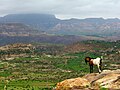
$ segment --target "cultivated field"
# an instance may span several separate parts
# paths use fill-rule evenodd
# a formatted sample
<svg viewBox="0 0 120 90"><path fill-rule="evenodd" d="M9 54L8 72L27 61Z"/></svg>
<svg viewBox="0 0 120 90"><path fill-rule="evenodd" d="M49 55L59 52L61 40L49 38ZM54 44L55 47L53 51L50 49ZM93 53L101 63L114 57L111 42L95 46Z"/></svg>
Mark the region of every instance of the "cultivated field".
<svg viewBox="0 0 120 90"><path fill-rule="evenodd" d="M69 78L79 77L89 73L89 65L85 65L84 59L86 56L90 56L94 58L99 57L97 56L102 56L104 57L103 62L103 69L116 69L120 68L120 60L119 62L120 54L120 45L119 47L120 42L114 42L94 41L84 41L86 42L81 42L70 45L66 45L48 44L34 44L30 45L20 44L9 45L7 46L1 47L0 56L1 60L0 61L0 90L52 90L56 85L56 83ZM94 68L94 72L98 72L97 68L95 66ZM7 47L10 47L7 49L3 49Z"/></svg>

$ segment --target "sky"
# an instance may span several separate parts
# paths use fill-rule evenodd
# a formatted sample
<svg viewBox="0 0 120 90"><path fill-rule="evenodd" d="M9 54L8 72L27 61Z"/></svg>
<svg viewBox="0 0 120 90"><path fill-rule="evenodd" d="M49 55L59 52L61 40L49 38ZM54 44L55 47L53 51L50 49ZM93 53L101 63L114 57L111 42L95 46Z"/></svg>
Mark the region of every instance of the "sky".
<svg viewBox="0 0 120 90"><path fill-rule="evenodd" d="M33 13L51 14L52 14L61 19L77 18L81 19L82 18L101 18L99 17L108 18L120 18L120 0L0 0L0 16L4 16L5 15L10 14Z"/></svg>

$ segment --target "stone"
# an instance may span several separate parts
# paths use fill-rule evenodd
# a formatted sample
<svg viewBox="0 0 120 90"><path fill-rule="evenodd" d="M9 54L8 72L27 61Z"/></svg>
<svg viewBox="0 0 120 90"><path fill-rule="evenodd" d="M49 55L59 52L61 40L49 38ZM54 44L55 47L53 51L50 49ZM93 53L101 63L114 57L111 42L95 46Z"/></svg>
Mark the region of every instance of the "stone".
<svg viewBox="0 0 120 90"><path fill-rule="evenodd" d="M81 89L89 87L90 85L89 81L87 79L78 77L79 78L68 79L63 81L59 83L57 83L56 90L68 90Z"/></svg>
<svg viewBox="0 0 120 90"><path fill-rule="evenodd" d="M105 70L101 73L100 74L98 73L94 73L88 74L82 77L74 78L65 80L61 82L57 83L56 90L100 90L102 88L106 88L110 90L120 90L120 69L116 70Z"/></svg>

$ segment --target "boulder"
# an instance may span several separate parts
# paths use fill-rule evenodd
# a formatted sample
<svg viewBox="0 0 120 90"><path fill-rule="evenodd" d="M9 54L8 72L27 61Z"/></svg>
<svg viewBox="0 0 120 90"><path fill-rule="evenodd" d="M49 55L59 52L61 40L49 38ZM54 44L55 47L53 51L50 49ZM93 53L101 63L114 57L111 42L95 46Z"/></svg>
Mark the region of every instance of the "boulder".
<svg viewBox="0 0 120 90"><path fill-rule="evenodd" d="M86 88L89 87L90 84L88 80L84 78L79 78L81 77L77 78L69 79L63 81L59 83L57 83L57 85L56 90L68 90L81 89L81 90Z"/></svg>
<svg viewBox="0 0 120 90"><path fill-rule="evenodd" d="M99 75L99 73L90 73L92 74L88 74L82 77L83 78L87 79L90 83L94 80L97 75Z"/></svg>
<svg viewBox="0 0 120 90"><path fill-rule="evenodd" d="M104 71L100 74L95 77L91 83L91 87L95 89L102 88L116 89L120 89L120 70L110 70L112 71L108 70L109 71L106 70Z"/></svg>
<svg viewBox="0 0 120 90"><path fill-rule="evenodd" d="M98 73L94 73L88 74L82 77L74 78L65 80L61 82L57 83L56 90L100 90L102 88L107 88L111 90L120 90L120 71L119 69L117 70L105 70L101 73L100 74Z"/></svg>

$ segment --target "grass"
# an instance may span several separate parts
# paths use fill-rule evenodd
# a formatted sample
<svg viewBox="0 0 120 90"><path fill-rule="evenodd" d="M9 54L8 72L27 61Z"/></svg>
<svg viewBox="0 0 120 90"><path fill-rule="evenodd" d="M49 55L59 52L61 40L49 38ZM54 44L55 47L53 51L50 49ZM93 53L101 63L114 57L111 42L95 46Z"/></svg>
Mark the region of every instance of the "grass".
<svg viewBox="0 0 120 90"><path fill-rule="evenodd" d="M3 77L5 77L4 80L7 79L9 80L9 83L7 85L7 90L13 90L11 89L16 90L52 90L52 89L56 84L56 83L69 78L73 78L82 76L86 74L87 73L89 73L89 68L87 64L85 67L85 64L80 63L79 59L69 59L67 65L63 66L60 65L65 63L61 62L60 62L58 66L55 66L53 65L49 67L46 66L54 63L50 63L44 64L42 62L43 66L39 68L39 67L41 64L38 65L38 63L34 64L33 66L29 63L26 64L28 65L23 67L23 66L21 65L26 63L21 63L20 65L15 68L11 68L14 69L10 71L12 71L12 75L11 73L6 74L6 70L3 74L0 75ZM2 90L2 89L5 85L5 83L1 84L3 85L0 85L1 90ZM17 71L19 73L14 73L16 68L18 68ZM10 81L8 77L12 77ZM32 66L33 70L29 68L31 68ZM60 58L59 62L61 60ZM45 60L46 63L46 58ZM44 60L42 60L43 61L44 63ZM67 72L70 71L72 72ZM54 61L54 58L53 59ZM48 60L49 62L49 59ZM56 59L55 60L56 62Z"/></svg>
<svg viewBox="0 0 120 90"><path fill-rule="evenodd" d="M101 87L100 90L109 90L107 88Z"/></svg>
<svg viewBox="0 0 120 90"><path fill-rule="evenodd" d="M34 76L35 78L40 77L40 76L45 78L46 77L48 76L50 78L54 78L54 76L57 77L60 75L62 76L61 73L62 72L63 76L67 75L66 76L71 73L72 74L74 72L76 72L80 74L81 72L88 73L89 71L89 65L86 65L84 61L84 56L86 56L86 52L82 53L68 54L65 56L73 56L74 58L65 59L64 57L60 57L60 56L56 58L56 57L53 56L52 58L46 57L42 56L44 57L37 57L37 61L34 56L33 58L31 57L32 58L28 57L20 58L14 60L8 61L10 64L14 64L16 67L11 69L14 69L12 70L13 72L16 71L20 72L22 74L26 74L27 78L28 76L30 77L31 75L32 79ZM96 56L93 54L95 53L91 54L91 56ZM67 63L64 61L67 60ZM72 72L67 72L67 71L71 71ZM50 75L51 73L52 75L52 76ZM57 72L57 76L56 74ZM32 73L34 74L31 74Z"/></svg>
<svg viewBox="0 0 120 90"><path fill-rule="evenodd" d="M0 74L1 77L7 77L11 75L11 72L8 70L3 70L5 71L1 71Z"/></svg>
<svg viewBox="0 0 120 90"><path fill-rule="evenodd" d="M32 80L34 81L28 80L16 80L14 81L10 81L10 82L6 84L4 83L0 85L0 89L3 90L3 89L6 85L7 90L45 90L46 87L46 90L51 90L49 89L53 90L52 89L55 84L50 82L43 82Z"/></svg>
<svg viewBox="0 0 120 90"><path fill-rule="evenodd" d="M9 80L9 83L7 85L8 90L42 90L49 90L55 86L57 82L59 82L65 79L76 77L78 77L85 74L89 72L86 70L86 66L85 68L83 67L84 66L83 61L81 64L82 59L79 58L67 59L68 62L65 65L65 58L63 57L57 56L59 57L54 57L54 56L50 58L45 56L39 57L38 56L34 57L18 58L13 60L5 61L6 62L10 65L2 71L0 74L1 77L5 77L5 79ZM2 88L6 85L1 85L0 88ZM74 57L77 54L73 54ZM10 76L11 80L8 79ZM83 66L81 65L83 64ZM38 59L35 59L36 58Z"/></svg>
<svg viewBox="0 0 120 90"><path fill-rule="evenodd" d="M33 57L22 57L11 60L2 60L0 66L0 90L3 90L4 87L7 86L7 90L52 90L53 87L55 87L56 83L66 79L78 77L82 76L88 73L89 73L89 65L86 65L85 61L84 63L84 59L87 55L88 56L95 58L99 56L101 56L101 52L97 52L83 51L85 52L69 53L63 53L63 55L56 54L58 55L56 56L52 54L50 55L53 57L48 57L43 54L38 54ZM96 45L98 43L102 46L104 47L104 42L100 43L101 42L95 42L91 41L93 42L86 42L91 44L92 43ZM104 68L108 69L110 65L111 61L112 62L114 61L107 60L103 63L107 63L107 66ZM104 52L108 55L106 57L110 55L116 53L114 52L108 51L110 52ZM94 72L98 72L97 69L98 68L94 66ZM108 43L108 48L115 45L111 45L111 43ZM7 83L5 83L6 80L10 81ZM105 90L107 89L101 88L101 90ZM96 48L95 48L97 50L101 50ZM57 48L56 46L55 48ZM47 50L46 48L45 50ZM117 50L116 48L115 50ZM41 52L41 49L40 50ZM50 49L49 50L50 52Z"/></svg>

